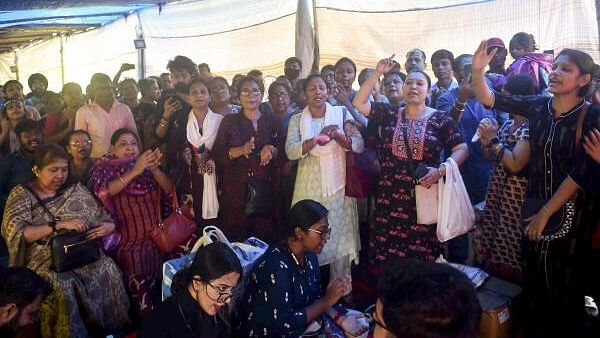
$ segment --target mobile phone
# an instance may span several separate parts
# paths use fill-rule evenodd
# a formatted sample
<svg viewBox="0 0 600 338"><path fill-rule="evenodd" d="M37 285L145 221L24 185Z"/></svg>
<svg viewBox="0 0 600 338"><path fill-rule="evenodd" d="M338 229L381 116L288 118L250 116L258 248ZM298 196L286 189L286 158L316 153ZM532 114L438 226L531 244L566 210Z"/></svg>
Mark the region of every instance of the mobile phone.
<svg viewBox="0 0 600 338"><path fill-rule="evenodd" d="M419 163L415 169L415 178L418 180L425 176L428 172L427 166L423 163Z"/></svg>

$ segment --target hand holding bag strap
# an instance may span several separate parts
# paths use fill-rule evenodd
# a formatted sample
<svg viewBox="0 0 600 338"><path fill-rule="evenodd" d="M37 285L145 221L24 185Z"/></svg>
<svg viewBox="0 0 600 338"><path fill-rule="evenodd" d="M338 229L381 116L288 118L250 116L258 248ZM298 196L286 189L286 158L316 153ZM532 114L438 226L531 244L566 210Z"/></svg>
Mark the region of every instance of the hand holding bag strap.
<svg viewBox="0 0 600 338"><path fill-rule="evenodd" d="M416 186L418 183L418 181L415 176L415 169L414 162L412 157L412 153L411 149L409 145L407 131L408 125L408 121L405 114L403 114L404 110L402 110L401 109L399 118L403 119L402 120L401 123L402 129L405 148L406 153L409 166L409 170L410 170L414 185Z"/></svg>

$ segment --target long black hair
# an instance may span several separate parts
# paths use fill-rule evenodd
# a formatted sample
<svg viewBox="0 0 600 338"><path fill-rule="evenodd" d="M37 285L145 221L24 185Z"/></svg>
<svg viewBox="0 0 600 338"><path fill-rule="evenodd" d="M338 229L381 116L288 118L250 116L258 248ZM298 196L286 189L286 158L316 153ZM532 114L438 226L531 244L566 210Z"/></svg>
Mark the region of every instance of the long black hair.
<svg viewBox="0 0 600 338"><path fill-rule="evenodd" d="M282 242L294 236L297 226L303 230L308 230L310 226L316 223L320 220L328 215L328 210L321 204L313 200L304 199L298 202L292 207L289 213L288 221L284 227L282 227Z"/></svg>
<svg viewBox="0 0 600 338"><path fill-rule="evenodd" d="M191 266L183 269L174 276L171 288L173 294L185 290L196 275L204 282L209 282L216 279L233 272L239 273L241 278L243 270L239 260L231 248L225 244L219 242L215 242L201 247L197 251Z"/></svg>

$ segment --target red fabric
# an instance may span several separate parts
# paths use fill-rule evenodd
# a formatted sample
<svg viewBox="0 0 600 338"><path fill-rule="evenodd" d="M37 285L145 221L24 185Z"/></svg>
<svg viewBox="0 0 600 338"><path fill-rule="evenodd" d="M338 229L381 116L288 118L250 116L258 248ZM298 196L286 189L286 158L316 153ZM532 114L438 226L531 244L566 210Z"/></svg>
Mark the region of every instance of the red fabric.
<svg viewBox="0 0 600 338"><path fill-rule="evenodd" d="M46 117L43 132L44 139L59 132L65 128L67 124L61 123L64 117L63 117L62 113L49 112Z"/></svg>

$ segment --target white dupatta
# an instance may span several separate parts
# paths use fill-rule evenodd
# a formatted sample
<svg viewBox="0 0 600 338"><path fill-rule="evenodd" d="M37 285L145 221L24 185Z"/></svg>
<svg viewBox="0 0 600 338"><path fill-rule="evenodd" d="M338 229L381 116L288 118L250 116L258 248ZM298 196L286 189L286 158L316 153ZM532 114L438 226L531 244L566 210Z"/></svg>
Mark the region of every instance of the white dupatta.
<svg viewBox="0 0 600 338"><path fill-rule="evenodd" d="M204 119L201 132L196 118L192 109L188 114L187 129L187 139L194 147L199 148L204 145L206 149L211 150L214 144L220 124L223 118L222 115L214 113L209 109ZM217 194L216 179L216 174L213 170L212 174L207 172L203 174L202 219L213 219L218 217L219 205Z"/></svg>
<svg viewBox="0 0 600 338"><path fill-rule="evenodd" d="M332 139L330 142L323 146L317 144L310 152L310 154L319 158L320 169L321 173L321 185L323 198L333 195L345 187L346 182L345 149ZM333 106L326 102L325 125L338 125L340 130L344 130L343 125L344 121L343 107ZM305 141L315 136L312 130L312 124L313 118L307 106L301 113L299 125L301 140Z"/></svg>

